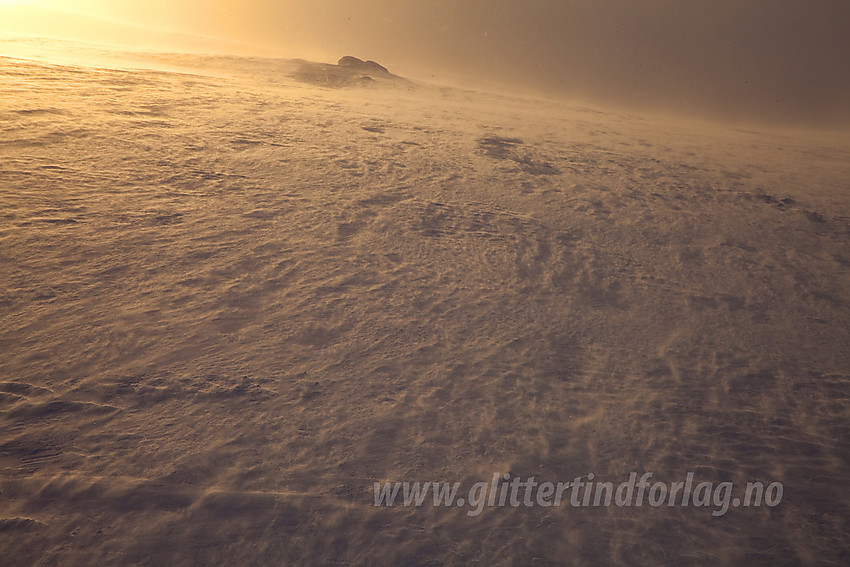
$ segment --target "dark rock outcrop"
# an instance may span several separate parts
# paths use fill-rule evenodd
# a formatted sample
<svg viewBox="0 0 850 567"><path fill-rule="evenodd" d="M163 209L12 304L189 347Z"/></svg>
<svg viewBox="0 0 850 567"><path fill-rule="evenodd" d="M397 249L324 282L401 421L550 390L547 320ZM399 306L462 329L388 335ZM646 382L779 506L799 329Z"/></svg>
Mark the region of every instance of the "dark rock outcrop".
<svg viewBox="0 0 850 567"><path fill-rule="evenodd" d="M291 75L300 81L328 88L366 87L394 84L407 84L403 79L392 74L383 66L373 61L364 61L355 57L347 56L340 59L337 65L299 60L295 60L299 67Z"/></svg>
<svg viewBox="0 0 850 567"><path fill-rule="evenodd" d="M354 71L368 75L387 77L391 76L390 72L386 68L374 61L370 60L364 61L358 58L350 56L344 56L339 60L337 65L340 67L350 69Z"/></svg>

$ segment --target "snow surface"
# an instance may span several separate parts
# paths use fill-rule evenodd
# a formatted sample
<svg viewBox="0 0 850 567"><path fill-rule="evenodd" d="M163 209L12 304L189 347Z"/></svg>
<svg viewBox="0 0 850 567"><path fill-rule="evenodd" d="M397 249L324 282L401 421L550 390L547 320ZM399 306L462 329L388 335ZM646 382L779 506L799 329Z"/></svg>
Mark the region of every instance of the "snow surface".
<svg viewBox="0 0 850 567"><path fill-rule="evenodd" d="M850 141L834 134L752 131L390 80L361 88L329 89L293 78L302 62L160 54L97 66L0 57L0 544L8 565L333 565L846 564L849 546L850 394ZM632 470L674 483L693 470L702 481L783 482L786 499L776 508L733 509L721 519L701 508L503 508L470 519L462 508L375 508L371 489L376 481L488 481L495 471L556 482L594 473L600 481L623 482Z"/></svg>

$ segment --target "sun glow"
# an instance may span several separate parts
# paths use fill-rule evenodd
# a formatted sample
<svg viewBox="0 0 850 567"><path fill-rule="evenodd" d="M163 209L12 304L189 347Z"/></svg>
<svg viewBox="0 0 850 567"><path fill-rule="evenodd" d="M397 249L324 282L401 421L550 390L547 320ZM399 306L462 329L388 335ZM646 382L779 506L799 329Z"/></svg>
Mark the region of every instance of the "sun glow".
<svg viewBox="0 0 850 567"><path fill-rule="evenodd" d="M160 51L219 52L239 54L263 54L263 48L236 41L235 20L225 2L169 2L165 0L150 0L146 2L111 2L100 0L69 1L65 0L30 0L25 2L0 0L0 31L21 36L44 37L136 49Z"/></svg>

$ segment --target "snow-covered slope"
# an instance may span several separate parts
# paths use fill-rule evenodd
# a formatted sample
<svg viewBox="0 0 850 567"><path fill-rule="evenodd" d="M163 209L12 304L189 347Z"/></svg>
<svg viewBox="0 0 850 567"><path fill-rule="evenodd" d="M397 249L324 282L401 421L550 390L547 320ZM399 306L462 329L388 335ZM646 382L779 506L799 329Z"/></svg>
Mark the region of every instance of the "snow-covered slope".
<svg viewBox="0 0 850 567"><path fill-rule="evenodd" d="M294 80L289 62L159 57L185 72L96 68L3 58L0 67L0 542L13 565L223 564L570 565L843 563L848 547L848 398L850 394L850 142L834 135L749 131L413 84L329 90ZM489 481L494 471L559 483L593 472L598 480L620 483L634 470L673 483L692 471L704 482L783 482L786 499L776 508L735 509L716 519L707 508L492 508L473 518L462 508L375 508L374 481Z"/></svg>

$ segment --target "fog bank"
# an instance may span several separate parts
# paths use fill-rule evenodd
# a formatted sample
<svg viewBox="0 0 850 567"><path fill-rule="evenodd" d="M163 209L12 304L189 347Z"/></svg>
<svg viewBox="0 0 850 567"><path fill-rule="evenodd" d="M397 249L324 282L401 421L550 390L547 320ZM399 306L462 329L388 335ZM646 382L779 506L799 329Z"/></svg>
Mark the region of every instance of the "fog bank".
<svg viewBox="0 0 850 567"><path fill-rule="evenodd" d="M70 3L79 11L196 34L216 36L254 45L259 53L334 61L345 53L379 61L399 73L440 80L461 77L470 84L480 81L517 91L574 96L602 104L783 124L824 126L850 125L850 4L840 0L821 0L811 3L789 0L757 0L741 3L694 0L686 3L669 0L528 0L524 2L425 0L411 4L383 0L318 0L310 3L272 0L147 2L142 6L118 6L99 0Z"/></svg>

